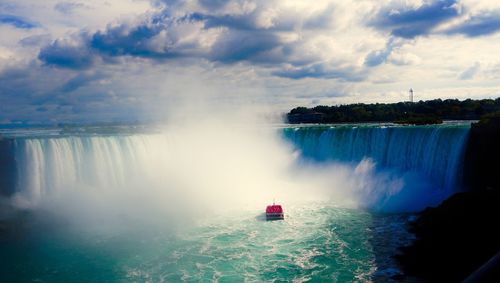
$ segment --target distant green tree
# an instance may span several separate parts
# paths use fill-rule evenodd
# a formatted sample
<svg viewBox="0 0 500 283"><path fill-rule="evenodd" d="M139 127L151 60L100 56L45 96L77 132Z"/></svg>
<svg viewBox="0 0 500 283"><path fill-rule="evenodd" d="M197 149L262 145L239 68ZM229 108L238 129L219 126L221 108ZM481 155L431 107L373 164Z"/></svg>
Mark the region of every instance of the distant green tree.
<svg viewBox="0 0 500 283"><path fill-rule="evenodd" d="M433 123L437 123L443 120L478 120L482 115L495 112L500 111L500 98L494 99L489 99L475 100L469 99L462 101L456 99L438 99L426 101L419 101L414 103L408 102L402 102L386 104L381 103L371 104L364 104L360 103L354 104L333 106L319 105L312 108L302 107L297 107L291 110L287 115L289 123L332 123L355 122L398 122Z"/></svg>

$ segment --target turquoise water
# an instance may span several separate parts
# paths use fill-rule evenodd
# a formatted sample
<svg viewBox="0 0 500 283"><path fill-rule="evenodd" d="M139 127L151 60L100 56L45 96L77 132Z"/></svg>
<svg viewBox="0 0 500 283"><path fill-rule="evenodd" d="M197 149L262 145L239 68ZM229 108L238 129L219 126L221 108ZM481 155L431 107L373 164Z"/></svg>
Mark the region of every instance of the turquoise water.
<svg viewBox="0 0 500 283"><path fill-rule="evenodd" d="M0 199L0 282L270 282L308 281L347 282L390 282L401 273L393 257L398 248L413 239L404 226L413 216L401 211L415 211L437 203L458 190L462 160L469 129L466 123L439 126L407 127L388 125L300 127L275 130L217 127L176 128L160 133L116 133L108 131L89 132L85 130L67 133L58 131L33 130L1 134L6 138L0 141L1 167L11 169L1 173L0 189L5 194ZM263 212L265 207L275 196L284 207L286 217L284 221L265 222Z"/></svg>
<svg viewBox="0 0 500 283"><path fill-rule="evenodd" d="M48 220L47 216L39 217L35 215L23 216L22 227L17 221L16 228L7 233L4 229L0 244L0 262L3 270L0 274L0 281L53 282L210 282L215 280L219 282L306 281L326 280L340 282L389 280L390 276L398 273L397 267L391 257L397 246L411 240L404 227L409 215L376 215L363 211L336 207L329 204L309 203L311 204L285 207L286 217L284 221L265 221L260 211L234 211L224 215L212 215L181 226L129 224L124 218L120 229L99 229L73 226L63 220Z"/></svg>

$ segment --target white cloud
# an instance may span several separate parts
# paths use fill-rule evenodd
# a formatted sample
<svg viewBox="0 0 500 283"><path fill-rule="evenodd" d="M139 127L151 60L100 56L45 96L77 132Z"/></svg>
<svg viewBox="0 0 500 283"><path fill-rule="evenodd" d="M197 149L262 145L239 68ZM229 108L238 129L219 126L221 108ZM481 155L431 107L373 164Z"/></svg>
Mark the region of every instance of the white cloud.
<svg viewBox="0 0 500 283"><path fill-rule="evenodd" d="M230 1L226 4L220 1L174 1L167 5L160 1L122 0L56 1L8 0L12 5L0 5L0 14L16 15L39 25L28 30L0 24L0 77L5 83L0 88L0 100L12 99L12 90L18 85L26 97L14 99L12 103L11 116L26 110L24 117L48 116L75 117L95 107L104 113L102 117L119 117L131 112L147 115L163 114L162 108L189 96L196 100L212 100L221 103L246 103L250 101L284 110L288 107L316 103L332 104L354 102L392 102L406 99L408 89L413 86L418 97L433 98L458 97L491 97L500 83L497 50L500 43L500 34L493 32L477 37L458 32L447 34L449 30L464 24L470 17L500 12L500 4L492 1L463 0L453 6L457 13L431 21L432 25L419 26L410 39L397 36L388 28L381 28L373 24L382 11L389 13L402 13L431 6L436 1L339 1ZM30 114L31 104L45 104L49 112ZM69 68L60 64L64 58L62 53L77 59ZM14 66L18 71L12 85L8 85ZM93 37L97 31L103 37L98 47ZM30 92L44 99L34 99ZM39 56L43 47L46 52Z"/></svg>
<svg viewBox="0 0 500 283"><path fill-rule="evenodd" d="M422 61L421 58L414 54L401 52L402 51L398 50L396 51L391 53L391 54L388 59L390 62L396 65L416 65L420 63Z"/></svg>

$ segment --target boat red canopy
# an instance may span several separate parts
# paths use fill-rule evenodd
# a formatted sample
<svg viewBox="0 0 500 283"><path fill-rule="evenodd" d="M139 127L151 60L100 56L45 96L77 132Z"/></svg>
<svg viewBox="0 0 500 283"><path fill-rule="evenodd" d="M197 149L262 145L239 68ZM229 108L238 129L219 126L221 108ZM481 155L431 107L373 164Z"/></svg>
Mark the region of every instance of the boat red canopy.
<svg viewBox="0 0 500 283"><path fill-rule="evenodd" d="M283 213L283 209L282 209L281 205L276 205L272 204L274 205L268 205L266 209L266 213Z"/></svg>

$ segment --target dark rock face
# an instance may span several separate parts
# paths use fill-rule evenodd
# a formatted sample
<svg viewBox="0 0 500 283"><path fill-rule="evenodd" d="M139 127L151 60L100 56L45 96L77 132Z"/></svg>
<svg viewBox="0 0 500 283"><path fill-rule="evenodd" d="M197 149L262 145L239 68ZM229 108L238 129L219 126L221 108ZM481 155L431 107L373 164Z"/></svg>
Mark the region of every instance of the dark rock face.
<svg viewBox="0 0 500 283"><path fill-rule="evenodd" d="M411 224L410 231L416 234L417 240L410 246L402 248L402 254L396 256L407 275L418 277L428 282L459 282L463 280L491 258L500 250L500 231L498 227L500 216L500 191L486 191L484 192L468 192L456 194L442 203L439 207L426 209L415 222Z"/></svg>
<svg viewBox="0 0 500 283"><path fill-rule="evenodd" d="M495 116L489 117L477 123L473 124L471 128L469 142L467 148L464 167L464 183L472 190L481 191L487 189L491 189L500 190L500 113Z"/></svg>
<svg viewBox="0 0 500 283"><path fill-rule="evenodd" d="M406 274L410 276L414 276L428 282L460 282L465 279L489 260L500 252L500 120L500 114L495 114L472 125L465 161L464 170L465 183L469 190L451 197L436 208L428 208L420 214L417 220L410 225L410 231L417 235L414 243L401 249L401 254L396 256ZM489 274L481 274L479 282L500 282L500 262L495 260L495 265Z"/></svg>

